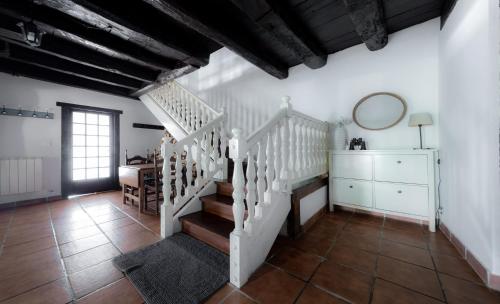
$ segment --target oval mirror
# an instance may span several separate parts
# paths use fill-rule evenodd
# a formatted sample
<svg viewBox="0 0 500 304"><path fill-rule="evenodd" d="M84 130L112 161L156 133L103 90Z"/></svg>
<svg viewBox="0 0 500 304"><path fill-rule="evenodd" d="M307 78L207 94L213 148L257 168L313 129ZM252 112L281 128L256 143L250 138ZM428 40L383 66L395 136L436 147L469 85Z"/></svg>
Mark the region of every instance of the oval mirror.
<svg viewBox="0 0 500 304"><path fill-rule="evenodd" d="M406 114L407 106L405 101L399 96L393 93L381 92L377 92L369 95L361 99L356 105L353 110L353 119L356 124L362 128L370 130L381 130L389 128L400 122Z"/></svg>

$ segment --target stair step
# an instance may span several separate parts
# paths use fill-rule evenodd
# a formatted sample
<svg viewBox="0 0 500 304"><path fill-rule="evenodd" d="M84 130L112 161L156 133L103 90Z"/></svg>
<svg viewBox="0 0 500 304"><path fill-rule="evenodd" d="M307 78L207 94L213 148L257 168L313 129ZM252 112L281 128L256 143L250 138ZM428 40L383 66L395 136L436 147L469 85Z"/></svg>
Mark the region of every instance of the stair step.
<svg viewBox="0 0 500 304"><path fill-rule="evenodd" d="M232 196L233 190L234 189L232 183L226 182L217 182L217 193L223 195L230 197Z"/></svg>
<svg viewBox="0 0 500 304"><path fill-rule="evenodd" d="M182 225L182 231L187 234L221 251L229 255L229 235L234 228L234 223L228 220L204 211L200 211L184 216L180 218Z"/></svg>
<svg viewBox="0 0 500 304"><path fill-rule="evenodd" d="M204 211L220 217L222 217L233 222L234 222L233 210L232 209L233 202L233 198L229 196L218 194L214 194L206 196L200 198L203 204L203 209ZM245 210L245 219L247 215L247 213Z"/></svg>

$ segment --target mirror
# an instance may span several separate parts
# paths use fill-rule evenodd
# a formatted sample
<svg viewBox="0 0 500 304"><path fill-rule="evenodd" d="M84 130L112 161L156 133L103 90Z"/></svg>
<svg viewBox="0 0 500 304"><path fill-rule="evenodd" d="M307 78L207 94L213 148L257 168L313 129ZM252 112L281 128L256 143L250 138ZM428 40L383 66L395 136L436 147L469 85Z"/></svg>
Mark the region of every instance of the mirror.
<svg viewBox="0 0 500 304"><path fill-rule="evenodd" d="M399 96L393 93L381 92L371 94L361 99L354 108L353 113L353 119L356 124L362 128L370 130L381 130L389 128L400 122L406 114L407 106L405 101Z"/></svg>

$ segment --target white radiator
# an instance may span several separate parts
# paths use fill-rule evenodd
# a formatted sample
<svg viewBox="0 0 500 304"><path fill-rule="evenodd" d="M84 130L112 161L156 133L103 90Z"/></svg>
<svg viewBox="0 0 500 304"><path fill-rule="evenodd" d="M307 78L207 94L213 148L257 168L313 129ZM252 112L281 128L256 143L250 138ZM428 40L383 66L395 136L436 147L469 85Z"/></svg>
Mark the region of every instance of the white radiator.
<svg viewBox="0 0 500 304"><path fill-rule="evenodd" d="M42 158L25 158L23 159L4 159L0 160L0 195L8 195L26 193L37 192L42 190Z"/></svg>

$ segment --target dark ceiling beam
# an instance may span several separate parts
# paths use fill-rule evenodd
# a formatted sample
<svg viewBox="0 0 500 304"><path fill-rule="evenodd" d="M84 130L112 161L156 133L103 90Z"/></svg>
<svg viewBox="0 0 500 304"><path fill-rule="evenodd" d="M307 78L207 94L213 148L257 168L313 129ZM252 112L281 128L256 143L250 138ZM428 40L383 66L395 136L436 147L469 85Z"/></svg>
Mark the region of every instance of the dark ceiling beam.
<svg viewBox="0 0 500 304"><path fill-rule="evenodd" d="M136 90L143 87L143 82L120 75L76 63L47 54L38 52L27 47L27 48L16 45L9 45L9 50L7 58L17 61L51 70L92 80L107 84L119 86L132 90Z"/></svg>
<svg viewBox="0 0 500 304"><path fill-rule="evenodd" d="M150 51L133 43L106 32L84 24L80 21L63 13L44 6L36 5L21 0L10 2L0 4L0 12L11 17L27 22L32 20L39 28L49 34L51 34L110 56L122 59L154 69L170 70L184 66L184 63L175 59L164 57Z"/></svg>
<svg viewBox="0 0 500 304"><path fill-rule="evenodd" d="M457 0L443 0L442 6L441 9L441 22L440 28L443 29L449 16L453 10L457 2Z"/></svg>
<svg viewBox="0 0 500 304"><path fill-rule="evenodd" d="M144 20L137 19L133 20L123 14L115 13L105 8L103 3L96 4L91 1L83 0L37 0L37 2L46 6L67 14L92 26L100 29L148 49L160 55L182 61L187 65L200 66L208 64L208 56L204 56L195 48L189 48L181 42L187 39L190 39L193 35L187 32L178 26L173 29L174 25L170 24L164 31L176 33L173 35L161 35L149 33L138 21L145 23ZM143 12L137 11L133 11L131 15L133 17ZM125 5L129 3L125 2L119 3L115 3L109 7L116 5ZM140 16L140 18L148 18L148 16Z"/></svg>
<svg viewBox="0 0 500 304"><path fill-rule="evenodd" d="M288 78L288 66L280 62L279 58L262 49L258 40L253 38L250 34L237 27L239 23L238 19L242 15L238 8L231 4L229 6L223 1L173 0L141 0L156 8L168 16L233 51L263 70L280 79Z"/></svg>
<svg viewBox="0 0 500 304"><path fill-rule="evenodd" d="M291 10L284 1L278 0L230 0L251 18L255 22L265 29L293 53L298 60L314 70L325 65L327 61L327 56L326 52L316 38L308 31L303 23Z"/></svg>
<svg viewBox="0 0 500 304"><path fill-rule="evenodd" d="M102 55L82 46L76 45L60 38L49 35L45 35L41 47L34 47L28 46L23 40L21 34L0 28L0 39L4 39L12 44L24 47L28 47L32 50L44 54L48 54L77 63L119 75L123 75L141 81L150 82L156 80L159 71L150 70L141 66L135 65L129 62Z"/></svg>
<svg viewBox="0 0 500 304"><path fill-rule="evenodd" d="M375 51L384 48L388 42L388 34L385 21L383 5L382 0L343 0L344 4L355 27L357 33L370 51Z"/></svg>
<svg viewBox="0 0 500 304"><path fill-rule="evenodd" d="M3 58L0 58L0 72L11 74L17 76L22 76L26 77L74 87L92 90L130 98L131 90L121 87L109 85L83 78L39 67Z"/></svg>

